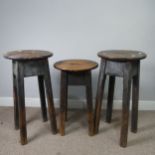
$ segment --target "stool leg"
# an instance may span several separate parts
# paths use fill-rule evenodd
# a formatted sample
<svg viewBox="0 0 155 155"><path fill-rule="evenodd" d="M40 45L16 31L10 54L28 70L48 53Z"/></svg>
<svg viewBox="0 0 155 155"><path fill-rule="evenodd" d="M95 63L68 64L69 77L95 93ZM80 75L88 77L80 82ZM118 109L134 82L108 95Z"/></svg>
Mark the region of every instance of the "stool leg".
<svg viewBox="0 0 155 155"><path fill-rule="evenodd" d="M128 126L129 112L130 96L131 80L129 76L130 75L124 75L123 80L123 98L122 113L122 120L121 131L120 142L120 146L125 147L126 147L127 143L128 130ZM126 74L125 72L124 74Z"/></svg>
<svg viewBox="0 0 155 155"><path fill-rule="evenodd" d="M17 82L16 77L16 76L14 72L15 72L14 65L13 63L13 91L14 105L14 119L15 129L19 129L19 111L18 104L17 89L17 85L16 80Z"/></svg>
<svg viewBox="0 0 155 155"><path fill-rule="evenodd" d="M91 76L91 72L89 71L86 76L86 90L87 104L87 111L88 119L89 131L89 135L92 136L94 135L93 129L94 131L93 127L94 129L93 114L93 110L92 95L92 87Z"/></svg>
<svg viewBox="0 0 155 155"><path fill-rule="evenodd" d="M50 74L49 69L48 61L47 61L45 74L44 77L45 84L47 97L48 103L48 107L49 117L51 124L52 133L55 134L57 133L57 129L56 118L54 104L53 100L53 96L52 87Z"/></svg>
<svg viewBox="0 0 155 155"><path fill-rule="evenodd" d="M110 123L111 121L112 115L113 101L114 92L115 82L115 76L109 76L109 86L108 95L108 99L106 113L106 122Z"/></svg>
<svg viewBox="0 0 155 155"><path fill-rule="evenodd" d="M40 95L41 107L43 120L44 122L47 121L47 114L46 103L45 96L44 87L44 83L43 76L38 76L39 91Z"/></svg>
<svg viewBox="0 0 155 155"><path fill-rule="evenodd" d="M68 103L66 101L65 112L65 121L69 120L68 119ZM68 90L68 89L67 88L67 90Z"/></svg>
<svg viewBox="0 0 155 155"><path fill-rule="evenodd" d="M131 125L131 132L136 133L137 131L138 114L138 108L139 92L139 85L140 69L140 65L138 62L138 70L137 75L133 77L133 81L132 94L132 110Z"/></svg>
<svg viewBox="0 0 155 155"><path fill-rule="evenodd" d="M27 143L27 136L26 121L25 103L25 99L24 86L24 79L23 68L22 64L19 64L18 62L17 77L17 88L18 96L19 112L19 120L20 132L21 144L23 145Z"/></svg>
<svg viewBox="0 0 155 155"><path fill-rule="evenodd" d="M67 121L68 115L68 101L67 103L68 95L68 77L67 79L68 76L66 74L66 80L65 78L66 82L65 81L66 86L64 88L64 97L65 111L65 121Z"/></svg>
<svg viewBox="0 0 155 155"><path fill-rule="evenodd" d="M95 134L98 133L99 127L100 116L102 103L103 94L104 90L104 86L106 78L105 71L106 66L106 62L102 60L101 59L101 64L99 73L98 82L97 88L96 101L95 108L94 123L94 132Z"/></svg>
<svg viewBox="0 0 155 155"><path fill-rule="evenodd" d="M59 129L61 136L65 135L65 122L67 107L67 92L68 82L67 73L63 71L61 71L61 82L60 87L61 85L60 92L60 124Z"/></svg>

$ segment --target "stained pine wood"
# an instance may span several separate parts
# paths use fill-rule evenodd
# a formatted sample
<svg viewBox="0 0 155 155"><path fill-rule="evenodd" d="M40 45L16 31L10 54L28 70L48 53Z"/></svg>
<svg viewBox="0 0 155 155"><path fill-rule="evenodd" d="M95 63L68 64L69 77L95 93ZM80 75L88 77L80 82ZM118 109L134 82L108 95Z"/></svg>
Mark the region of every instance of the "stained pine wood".
<svg viewBox="0 0 155 155"><path fill-rule="evenodd" d="M13 92L14 106L14 121L15 129L19 129L19 113L18 98L17 87L17 83L16 74L14 72L16 66L14 62L12 63L13 69Z"/></svg>
<svg viewBox="0 0 155 155"><path fill-rule="evenodd" d="M26 117L25 102L25 98L24 83L24 78L23 65L22 67L21 63L17 63L17 75L16 73L17 79L17 88L18 98L19 114L19 119L20 135L20 139L21 137L20 141L22 145L27 144L27 134L26 121Z"/></svg>
<svg viewBox="0 0 155 155"><path fill-rule="evenodd" d="M19 51L12 51L5 54L4 57L8 59L17 60L29 60L42 59L50 57L53 55L51 52L39 50L23 50Z"/></svg>
<svg viewBox="0 0 155 155"><path fill-rule="evenodd" d="M98 66L96 62L88 60L76 59L72 59L70 60L66 60L60 61L54 64L54 67L60 70L66 71L77 72L91 70L97 67Z"/></svg>
<svg viewBox="0 0 155 155"><path fill-rule="evenodd" d="M110 123L111 121L112 115L113 101L114 94L115 82L115 76L109 76L109 81L108 96L108 100L106 114L106 122Z"/></svg>
<svg viewBox="0 0 155 155"><path fill-rule="evenodd" d="M59 130L61 135L64 136L65 134L65 120L67 120L67 105L68 87L70 85L84 85L86 88L87 109L88 125L88 131L90 136L92 136L94 133L94 127L93 112L92 93L91 71L91 70L97 67L97 63L89 60L75 60L71 59L73 60L68 60L56 62L54 65L57 69L61 70L60 96L60 117Z"/></svg>
<svg viewBox="0 0 155 155"><path fill-rule="evenodd" d="M140 51L124 50L104 50L106 51L102 51L98 53L98 56L102 58L111 60L116 61L128 61L126 60L130 61L133 61L142 59L146 58L146 54L145 53Z"/></svg>
<svg viewBox="0 0 155 155"><path fill-rule="evenodd" d="M89 126L88 131L89 129L89 135L92 136L94 135L94 129L93 114L93 106L92 91L92 83L91 72L89 71L86 75L86 81L85 79L86 85L86 92L87 106L87 112L88 126Z"/></svg>
<svg viewBox="0 0 155 155"><path fill-rule="evenodd" d="M130 99L130 95L131 83L130 68L129 70L128 65L126 65L124 73L123 82L123 96L122 111L122 119L121 117L122 121L121 126L120 143L120 146L125 147L127 146L128 130L129 115Z"/></svg>
<svg viewBox="0 0 155 155"><path fill-rule="evenodd" d="M99 127L101 112L102 103L104 90L106 77L105 71L106 67L106 63L105 61L101 59L100 68L98 79L97 88L96 96L95 107L94 123L94 134L97 134L99 131Z"/></svg>
<svg viewBox="0 0 155 155"><path fill-rule="evenodd" d="M48 59L47 58L51 55L50 51L44 54L43 55L44 51L37 51L41 54L35 55L36 51L25 50L24 52L20 52L20 54L19 55L15 57L15 52L14 52L7 54L7 58L12 59L13 69L13 82L14 102L14 117L15 127L16 129L20 128L20 140L22 145L24 145L28 143L27 137L26 118L25 101L24 80L25 77L36 76L38 76L39 88L41 103L41 107L42 111L43 121L47 121L47 114L46 105L45 94L44 89L46 89L46 93L48 104L49 119L50 121L52 133L55 134L57 133L57 127L55 115L55 110L53 100L53 96L51 80L49 69Z"/></svg>
<svg viewBox="0 0 155 155"><path fill-rule="evenodd" d="M59 131L62 137L63 136L65 135L65 120L67 120L67 114L66 116L67 112L67 106L68 102L67 104L68 89L68 76L67 72L63 71L61 73L61 79L60 88L61 86L60 91L60 114L59 119L60 117L59 124Z"/></svg>
<svg viewBox="0 0 155 155"><path fill-rule="evenodd" d="M142 52L132 51L122 51L114 50L112 51L103 51L98 53L98 56L101 57L101 62L98 81L96 99L95 109L94 124L94 133L98 133L99 129L99 125L101 112L102 101L106 76L109 75L110 77L107 107L106 114L106 121L110 123L111 121L112 112L113 98L114 92L115 78L116 76L121 77L123 77L123 89L122 118L121 116L122 121L121 125L120 142L120 146L123 147L127 147L128 129L129 114L130 100L130 94L131 84L133 80L132 93L132 112L131 127L131 131L135 133L137 132L138 115L138 111L139 89L140 67L140 60L145 58L146 54Z"/></svg>
<svg viewBox="0 0 155 155"><path fill-rule="evenodd" d="M132 104L133 102L132 106L132 110L131 125L131 132L135 133L137 132L138 116L138 106L139 92L139 88L140 72L140 62L137 62L138 70L137 74L135 74L137 75L133 77L132 92Z"/></svg>
<svg viewBox="0 0 155 155"><path fill-rule="evenodd" d="M41 107L42 113L42 117L44 122L47 121L47 111L46 104L45 96L45 92L44 88L45 90L44 85L44 77L40 75L39 74L38 79L39 90L40 96Z"/></svg>

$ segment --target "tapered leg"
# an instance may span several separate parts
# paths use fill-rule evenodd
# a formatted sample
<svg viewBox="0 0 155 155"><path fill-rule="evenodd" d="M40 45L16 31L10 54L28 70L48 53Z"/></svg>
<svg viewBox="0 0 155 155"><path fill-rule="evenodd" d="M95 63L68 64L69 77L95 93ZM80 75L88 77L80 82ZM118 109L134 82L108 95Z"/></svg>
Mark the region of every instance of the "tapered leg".
<svg viewBox="0 0 155 155"><path fill-rule="evenodd" d="M123 82L123 98L122 113L122 118L121 131L120 142L120 146L125 147L127 146L127 140L128 132L128 128L129 112L130 96L131 80L129 74L124 73ZM125 72L127 72L126 70Z"/></svg>
<svg viewBox="0 0 155 155"><path fill-rule="evenodd" d="M38 76L39 91L40 95L41 107L43 120L44 122L47 121L47 114L46 103L45 96L44 87L44 83L43 76Z"/></svg>
<svg viewBox="0 0 155 155"><path fill-rule="evenodd" d="M68 79L67 72L63 71L61 71L61 79L60 88L61 86L60 91L60 122L59 129L61 136L65 135L65 119L67 116L66 117L67 105L67 95Z"/></svg>
<svg viewBox="0 0 155 155"><path fill-rule="evenodd" d="M87 104L87 111L88 119L89 131L89 135L92 136L94 135L94 131L93 133L94 129L93 114L93 110L92 95L92 85L91 78L91 74L90 70L87 74L86 72L86 90Z"/></svg>
<svg viewBox="0 0 155 155"><path fill-rule="evenodd" d="M138 108L139 92L139 85L140 69L140 62L138 62L138 70L137 75L133 77L133 81L132 92L132 110L131 125L131 132L135 133L137 132L138 116Z"/></svg>
<svg viewBox="0 0 155 155"><path fill-rule="evenodd" d="M67 100L68 99L68 85L67 84L68 84L68 78L66 77L66 79L67 81L65 81L65 84L66 86L64 87L64 90L65 92L64 92L64 98L66 98L64 99L64 104L65 104L65 121L67 121L67 118L68 118L68 101ZM66 75L67 76L67 75Z"/></svg>
<svg viewBox="0 0 155 155"><path fill-rule="evenodd" d="M27 136L26 121L25 105L25 98L24 85L24 81L23 66L22 64L18 63L17 68L17 83L16 81L17 85L18 98L19 112L19 118L20 134L21 144L23 145L27 143Z"/></svg>
<svg viewBox="0 0 155 155"><path fill-rule="evenodd" d="M68 120L68 102L66 102L66 106L65 106L65 121L67 121ZM68 88L68 87L67 87ZM67 89L68 90L68 89Z"/></svg>
<svg viewBox="0 0 155 155"><path fill-rule="evenodd" d="M115 76L110 76L109 79L109 84L108 95L108 99L106 113L106 122L110 123L111 121L112 115L113 101L114 92L115 82Z"/></svg>
<svg viewBox="0 0 155 155"><path fill-rule="evenodd" d="M94 132L95 134L98 133L99 128L99 124L101 111L102 101L104 88L106 76L105 74L106 62L103 60L101 60L101 64L99 74L97 89L96 99L95 108L94 123Z"/></svg>
<svg viewBox="0 0 155 155"><path fill-rule="evenodd" d="M13 61L13 91L14 105L14 121L15 129L19 129L19 113L18 102L18 98L17 95L18 97L17 92L17 85L16 81L17 81L15 73L15 64Z"/></svg>
<svg viewBox="0 0 155 155"><path fill-rule="evenodd" d="M49 119L50 119L52 132L54 134L58 133L57 132L56 116L55 111L53 99L53 95L52 88L51 79L49 69L48 61L47 60L46 69L46 75L45 73L44 78L46 90L48 105Z"/></svg>

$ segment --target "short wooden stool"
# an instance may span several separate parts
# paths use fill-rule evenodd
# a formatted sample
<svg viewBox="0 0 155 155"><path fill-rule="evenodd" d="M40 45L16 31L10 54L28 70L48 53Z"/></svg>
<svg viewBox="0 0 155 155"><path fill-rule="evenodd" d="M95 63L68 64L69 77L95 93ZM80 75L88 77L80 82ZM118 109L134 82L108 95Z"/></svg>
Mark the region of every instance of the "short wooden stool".
<svg viewBox="0 0 155 155"><path fill-rule="evenodd" d="M51 57L53 54L47 51L31 50L25 50L21 51L17 51L9 52L8 53L4 55L4 57L12 60L13 68L13 84L14 104L14 115L15 129L19 129L20 127L20 134L21 144L24 144L23 145L27 143L27 137L26 120L25 103L24 82L24 77L34 76L38 76L39 88L40 93L41 107L43 119L43 121L47 121L47 114L45 96L44 87L44 83L45 81L46 92L47 96L48 104L49 117L51 122L51 126L53 134L57 134L57 129L53 99L52 89L51 84L50 74L49 70L48 57Z"/></svg>
<svg viewBox="0 0 155 155"><path fill-rule="evenodd" d="M111 122L113 99L115 80L115 76L123 77L123 94L122 113L122 120L121 131L120 142L120 146L125 147L126 147L127 143L128 125L129 112L130 96L131 81L133 82L132 91L132 116L131 127L131 131L135 133L137 132L138 108L139 92L139 88L140 66L140 60L145 58L146 54L142 52L137 51L119 50L111 50L107 51L102 51L97 54L101 58L101 62L99 76L98 82L96 99L95 116L95 133L98 133L100 116L104 88L106 77L106 75L109 75L109 86L108 99L106 113L106 122Z"/></svg>
<svg viewBox="0 0 155 155"><path fill-rule="evenodd" d="M67 99L68 89L68 85L85 85L86 87L87 105L87 110L89 129L89 135L93 135L93 113L92 94L91 73L91 70L97 67L97 63L93 61L87 60L76 60L72 59L74 60L66 60L57 62L53 65L58 69L61 70L61 81L60 100L60 134L63 136L65 133L65 120L67 120Z"/></svg>

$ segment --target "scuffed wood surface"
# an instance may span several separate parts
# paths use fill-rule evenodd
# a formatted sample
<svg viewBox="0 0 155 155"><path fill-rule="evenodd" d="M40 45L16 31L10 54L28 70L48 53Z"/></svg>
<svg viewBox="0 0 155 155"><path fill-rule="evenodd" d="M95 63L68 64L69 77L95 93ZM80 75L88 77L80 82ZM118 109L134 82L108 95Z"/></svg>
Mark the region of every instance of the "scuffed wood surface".
<svg viewBox="0 0 155 155"><path fill-rule="evenodd" d="M98 65L96 62L88 60L76 59L73 59L69 60L65 60L57 62L54 64L54 67L60 70L66 71L70 71L75 72L82 71L91 70L97 67Z"/></svg>
<svg viewBox="0 0 155 155"><path fill-rule="evenodd" d="M125 50L104 50L106 51L102 51L98 53L98 56L102 58L111 60L120 61L131 61L138 60L146 58L147 55L143 52L139 51Z"/></svg>
<svg viewBox="0 0 155 155"><path fill-rule="evenodd" d="M4 57L8 59L17 60L28 60L41 59L45 58L50 57L53 55L51 52L40 50L22 50L20 51L12 51L5 54Z"/></svg>

